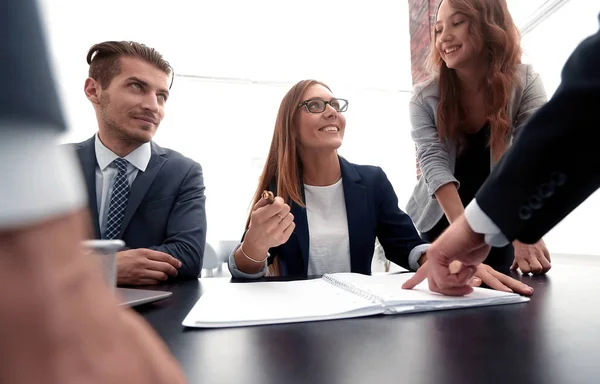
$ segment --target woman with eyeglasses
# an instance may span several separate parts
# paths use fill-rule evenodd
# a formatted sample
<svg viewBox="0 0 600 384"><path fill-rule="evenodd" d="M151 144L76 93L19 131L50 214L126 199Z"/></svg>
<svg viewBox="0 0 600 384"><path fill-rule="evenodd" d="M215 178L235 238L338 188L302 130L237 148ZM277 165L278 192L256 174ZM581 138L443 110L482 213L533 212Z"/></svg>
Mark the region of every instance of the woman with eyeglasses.
<svg viewBox="0 0 600 384"><path fill-rule="evenodd" d="M422 174L407 205L407 211L424 239L431 243L460 215L489 175L490 170L507 150L523 125L547 101L542 81L529 65L521 64L521 50L518 31L508 10L506 0L444 0L439 3L436 15L430 59L435 74L432 79L416 86L409 106L412 126L411 135L416 144L418 161ZM550 257L544 243L541 239L537 244L527 245L516 241L504 248L493 248L480 272L494 274L500 279L504 278L490 267L504 271L519 268L524 273L545 274L550 268ZM537 209L534 203L523 202L525 210Z"/></svg>
<svg viewBox="0 0 600 384"><path fill-rule="evenodd" d="M242 242L232 253L229 260L229 269L234 277L257 278L265 275L269 265L271 274L293 277L343 272L370 274L375 242L378 237L388 259L405 268L415 270L425 261L428 244L420 238L410 218L398 208L398 199L385 173L378 167L353 164L338 155L337 150L342 144L346 120L343 114L348 108L347 100L334 97L328 86L318 81L304 80L293 86L281 102L268 157L253 199L253 210L249 216ZM529 287L515 280L516 291L530 294ZM276 197L272 199L263 191L271 191Z"/></svg>

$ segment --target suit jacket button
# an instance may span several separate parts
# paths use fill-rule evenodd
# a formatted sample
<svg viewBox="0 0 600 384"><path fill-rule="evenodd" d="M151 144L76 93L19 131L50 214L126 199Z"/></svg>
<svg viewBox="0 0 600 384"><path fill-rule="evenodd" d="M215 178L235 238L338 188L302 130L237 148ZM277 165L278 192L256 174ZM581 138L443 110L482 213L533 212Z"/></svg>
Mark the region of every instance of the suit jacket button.
<svg viewBox="0 0 600 384"><path fill-rule="evenodd" d="M531 208L528 206L522 206L519 211L519 215L520 219L524 220L528 220L531 218L532 214L533 213Z"/></svg>
<svg viewBox="0 0 600 384"><path fill-rule="evenodd" d="M551 197L554 193L554 183L544 183L539 187L538 191L540 196L544 198L547 198Z"/></svg>
<svg viewBox="0 0 600 384"><path fill-rule="evenodd" d="M536 195L533 195L530 199L529 206L535 210L537 210L539 209L543 206L543 202L542 198Z"/></svg>
<svg viewBox="0 0 600 384"><path fill-rule="evenodd" d="M561 186L565 184L566 180L566 176L564 173L560 172L555 172L550 175L550 176L552 183L557 186Z"/></svg>

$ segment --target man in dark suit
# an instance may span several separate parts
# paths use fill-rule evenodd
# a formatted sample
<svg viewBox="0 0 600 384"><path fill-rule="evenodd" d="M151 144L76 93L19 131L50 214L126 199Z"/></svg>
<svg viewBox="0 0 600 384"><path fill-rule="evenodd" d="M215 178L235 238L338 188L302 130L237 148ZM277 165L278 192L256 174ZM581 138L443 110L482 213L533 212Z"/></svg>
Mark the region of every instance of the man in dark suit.
<svg viewBox="0 0 600 384"><path fill-rule="evenodd" d="M411 288L427 277L431 289L448 295L464 295L472 290L467 283L474 272L474 267L485 259L490 246L502 246L515 238L527 244L536 242L595 191L600 187L600 157L598 153L600 116L600 31L581 42L563 68L561 84L552 98L530 121L522 130L514 145L503 158L467 208L462 218L458 220L428 249L429 267L419 271L404 287ZM455 273L449 272L449 264L455 260L460 261L463 266Z"/></svg>
<svg viewBox="0 0 600 384"><path fill-rule="evenodd" d="M119 284L154 284L170 278L197 278L201 270L206 234L205 197L202 170L199 164L175 151L162 148L151 141L163 117L173 74L171 67L156 50L135 42L121 42L109 41L92 46L88 52L89 74L84 89L95 110L98 123L98 133L91 138L76 145L88 192L88 201L96 239L123 239L128 249L117 254L117 279Z"/></svg>
<svg viewBox="0 0 600 384"><path fill-rule="evenodd" d="M0 249L0 382L26 384L41 383L56 384L85 383L181 383L185 381L180 368L165 345L142 319L129 308L119 307L117 299L94 268L90 258L83 257L80 242L88 225L85 193L77 161L71 148L56 145L57 138L65 128L58 97L49 67L43 32L35 0L2 0L0 5L0 81L4 90L0 96Z"/></svg>

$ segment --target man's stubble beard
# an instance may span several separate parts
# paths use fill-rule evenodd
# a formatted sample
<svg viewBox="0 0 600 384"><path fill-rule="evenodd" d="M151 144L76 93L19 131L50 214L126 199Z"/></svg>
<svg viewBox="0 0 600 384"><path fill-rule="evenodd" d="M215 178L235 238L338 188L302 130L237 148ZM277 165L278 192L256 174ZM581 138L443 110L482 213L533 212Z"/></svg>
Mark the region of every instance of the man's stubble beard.
<svg viewBox="0 0 600 384"><path fill-rule="evenodd" d="M134 146L138 146L143 144L147 142L146 140L141 140L134 137L128 134L127 130L120 126L118 124L112 117L108 111L108 107L110 103L110 98L107 93L103 92L100 97L100 112L103 124L108 134L114 137L120 141L128 145Z"/></svg>

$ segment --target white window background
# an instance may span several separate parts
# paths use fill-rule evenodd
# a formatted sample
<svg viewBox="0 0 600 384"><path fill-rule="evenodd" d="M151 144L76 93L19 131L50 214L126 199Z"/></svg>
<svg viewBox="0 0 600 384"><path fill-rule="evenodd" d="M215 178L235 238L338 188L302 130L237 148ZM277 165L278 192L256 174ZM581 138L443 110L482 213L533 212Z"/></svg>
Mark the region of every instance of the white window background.
<svg viewBox="0 0 600 384"><path fill-rule="evenodd" d="M64 142L83 141L95 133L97 125L93 109L82 91L88 68L85 58L90 45L107 40L135 40L158 49L174 67L176 76L164 119L155 138L158 144L178 151L203 165L207 196L208 242L215 245L219 240L240 239L252 196L267 154L280 101L289 88L300 79L312 78L329 83L336 96L349 99L346 134L340 153L352 162L382 166L398 194L400 208L404 207L416 182L414 152L407 106L411 90L408 2L404 0L373 0L369 2L308 0L300 2L270 0L172 1L82 0L41 0L57 79L69 127ZM526 34L523 40L527 61L533 63L551 94L558 84L563 63L579 41L596 30L598 9L587 0L572 0ZM600 254L600 246L593 241L592 224L600 199L595 196L547 236L548 247L554 252ZM509 0L511 11L520 26L525 25L544 1Z"/></svg>

